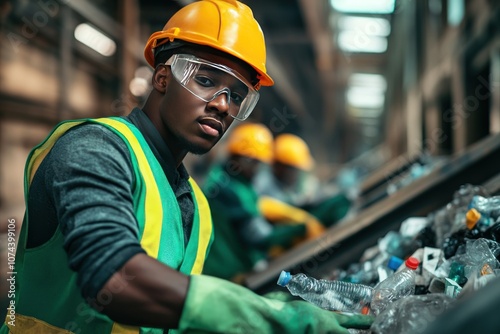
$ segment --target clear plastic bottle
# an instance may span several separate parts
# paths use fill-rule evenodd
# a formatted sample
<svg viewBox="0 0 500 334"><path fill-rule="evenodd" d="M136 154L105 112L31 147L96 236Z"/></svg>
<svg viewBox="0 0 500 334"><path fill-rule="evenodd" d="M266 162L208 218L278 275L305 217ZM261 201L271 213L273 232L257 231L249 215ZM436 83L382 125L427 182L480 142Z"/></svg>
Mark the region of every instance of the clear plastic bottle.
<svg viewBox="0 0 500 334"><path fill-rule="evenodd" d="M495 223L495 222L500 216L500 196L485 197L476 195L471 200L468 206L469 209L475 209L479 212L481 216L478 224L479 229L483 231Z"/></svg>
<svg viewBox="0 0 500 334"><path fill-rule="evenodd" d="M500 196L493 196L489 197L477 195L476 195L474 196L473 196L469 204L469 208L475 207L473 208L475 208L479 211L484 214L491 214L500 213Z"/></svg>
<svg viewBox="0 0 500 334"><path fill-rule="evenodd" d="M378 284L373 289L373 293L370 308L376 315L380 314L389 304L406 296L414 294L415 290L415 278L416 276L415 271L418 267L420 261L412 256L405 261L406 267L400 271L397 272Z"/></svg>
<svg viewBox="0 0 500 334"><path fill-rule="evenodd" d="M282 271L278 280L277 284L285 287L290 291L292 295L298 296L307 301L327 310L361 313L364 307L369 305L372 295L373 288L365 285L340 281L322 279L318 280L301 273L296 275L292 275L288 272Z"/></svg>
<svg viewBox="0 0 500 334"><path fill-rule="evenodd" d="M383 281L384 280L396 272L398 268L402 265L404 261L400 258L395 256L391 256L388 260L386 265L382 265L377 268L378 270L379 282Z"/></svg>

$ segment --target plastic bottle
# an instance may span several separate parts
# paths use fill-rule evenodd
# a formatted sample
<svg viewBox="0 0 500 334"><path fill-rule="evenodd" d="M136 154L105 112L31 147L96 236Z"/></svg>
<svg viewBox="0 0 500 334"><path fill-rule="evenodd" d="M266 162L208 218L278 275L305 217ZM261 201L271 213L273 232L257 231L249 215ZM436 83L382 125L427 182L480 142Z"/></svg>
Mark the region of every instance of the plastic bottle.
<svg viewBox="0 0 500 334"><path fill-rule="evenodd" d="M301 273L296 275L292 275L288 272L282 271L279 277L277 284L286 287L292 295L299 296L303 299L327 310L361 313L364 307L368 305L372 297L372 288L366 285L332 280L326 280L322 279L318 280Z"/></svg>
<svg viewBox="0 0 500 334"><path fill-rule="evenodd" d="M465 247L466 239L476 239L480 238L482 234L479 228L479 223L482 216L480 212L473 208L467 211L465 215L465 227L455 232L450 236L446 238L443 244L443 248L445 259L448 259L454 256L463 252ZM464 224L462 221L462 225Z"/></svg>
<svg viewBox="0 0 500 334"><path fill-rule="evenodd" d="M471 203L474 197L477 196L483 198L485 198L481 196L486 196L486 192L480 187L469 184L465 184L460 187L459 190L454 193L452 201L446 205L444 210L446 214L447 225L449 225L442 230L445 232L444 238L448 237L459 230L463 229L464 222L467 210L473 207ZM440 245L441 243L436 244Z"/></svg>
<svg viewBox="0 0 500 334"><path fill-rule="evenodd" d="M474 208L481 214L481 218L478 223L480 231L483 231L490 227L500 215L500 196L486 197L475 195L471 200L468 207L470 209Z"/></svg>
<svg viewBox="0 0 500 334"><path fill-rule="evenodd" d="M412 256L405 261L406 268L402 269L401 271L397 272L378 284L373 289L373 293L371 303L371 310L377 315L381 313L389 304L406 296L414 294L415 290L415 278L416 276L415 271L418 267L420 261Z"/></svg>
<svg viewBox="0 0 500 334"><path fill-rule="evenodd" d="M404 261L400 258L395 256L391 256L388 261L386 265L382 265L377 268L378 270L379 282L380 282L386 279L394 273L401 265Z"/></svg>
<svg viewBox="0 0 500 334"><path fill-rule="evenodd" d="M374 282L376 282L378 278L378 274L371 261L367 261L361 264L357 264L357 270L353 273L349 275L344 279L342 281L350 282L354 283L367 285L370 286ZM351 266L354 267L356 266Z"/></svg>

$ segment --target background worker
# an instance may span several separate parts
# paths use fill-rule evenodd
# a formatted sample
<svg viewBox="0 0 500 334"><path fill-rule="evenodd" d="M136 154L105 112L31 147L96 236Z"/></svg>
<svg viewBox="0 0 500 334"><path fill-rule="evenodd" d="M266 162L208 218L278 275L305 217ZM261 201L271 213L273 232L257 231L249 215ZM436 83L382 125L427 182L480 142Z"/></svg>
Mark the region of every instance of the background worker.
<svg viewBox="0 0 500 334"><path fill-rule="evenodd" d="M372 318L336 315L304 303L285 303L266 299L230 282L200 274L213 237L208 204L196 183L190 179L182 163L187 153L202 154L209 151L220 139L235 119L244 120L251 112L258 98L258 87L274 84L265 67L265 44L261 29L247 6L236 1L205 0L195 2L182 8L168 21L163 30L152 34L145 48L145 59L155 68L152 80L153 89L142 109L136 108L128 116L70 121L60 124L43 143L35 148L28 158L25 180L27 210L18 242L16 265L15 324L7 322L0 328L0 333L162 333L169 328L182 332L235 333L281 333L330 332L347 333L347 326L367 327Z"/></svg>
<svg viewBox="0 0 500 334"><path fill-rule="evenodd" d="M349 210L351 203L347 197L341 193L331 195L324 192L319 181L311 172L314 165L314 160L311 154L308 146L304 140L298 136L287 133L276 136L274 143L274 157L271 168L262 168L254 179L254 184L255 188L261 197L267 196L287 203L295 207L303 209L313 215L327 227L332 225L344 217Z"/></svg>
<svg viewBox="0 0 500 334"><path fill-rule="evenodd" d="M286 248L290 247L295 239L302 237L306 234L305 224L281 225L272 225L262 216L258 204L258 196L252 184L252 180L261 164L267 164L272 161L273 151L273 136L269 129L262 124L254 123L244 123L233 129L228 138L227 149L228 155L226 160L221 164L215 165L209 173L206 182L202 188L207 197L211 208L213 224L217 242L213 244L204 268L204 273L215 276L239 282L244 273L265 268L270 253L275 247Z"/></svg>

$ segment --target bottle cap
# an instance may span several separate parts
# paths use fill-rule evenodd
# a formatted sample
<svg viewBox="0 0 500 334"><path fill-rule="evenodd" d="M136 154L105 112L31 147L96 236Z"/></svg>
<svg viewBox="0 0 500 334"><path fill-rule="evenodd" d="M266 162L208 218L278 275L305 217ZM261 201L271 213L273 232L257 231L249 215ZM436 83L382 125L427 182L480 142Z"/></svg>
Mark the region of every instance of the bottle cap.
<svg viewBox="0 0 500 334"><path fill-rule="evenodd" d="M391 270L396 271L401 265L404 261L404 260L400 258L395 256L391 256L389 260L387 265Z"/></svg>
<svg viewBox="0 0 500 334"><path fill-rule="evenodd" d="M290 273L285 271L281 271L280 275L278 279L277 284L284 287L285 286L288 284L291 279L291 275Z"/></svg>
<svg viewBox="0 0 500 334"><path fill-rule="evenodd" d="M407 267L413 270L416 270L418 268L419 264L420 263L418 259L414 257L410 257L405 261L406 267Z"/></svg>
<svg viewBox="0 0 500 334"><path fill-rule="evenodd" d="M473 229L481 217L481 213L474 208L472 208L466 212L466 225L469 230Z"/></svg>

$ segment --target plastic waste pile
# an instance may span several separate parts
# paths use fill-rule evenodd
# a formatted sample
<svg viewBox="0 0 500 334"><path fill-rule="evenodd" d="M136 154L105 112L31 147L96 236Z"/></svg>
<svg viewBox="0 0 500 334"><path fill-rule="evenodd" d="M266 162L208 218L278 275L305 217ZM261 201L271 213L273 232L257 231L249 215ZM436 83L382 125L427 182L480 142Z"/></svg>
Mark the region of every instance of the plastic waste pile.
<svg viewBox="0 0 500 334"><path fill-rule="evenodd" d="M281 273L278 284L287 288L291 293L323 308L335 311L371 314L377 317L370 330L362 333L409 333L422 328L423 322L429 323L458 299L483 287L500 274L500 196L489 196L482 188L466 184L456 191L450 203L425 217L411 217L402 222L399 231L391 231L378 241L377 245L366 250L358 263L354 263L345 269L337 269L324 279L317 279L301 274Z"/></svg>

